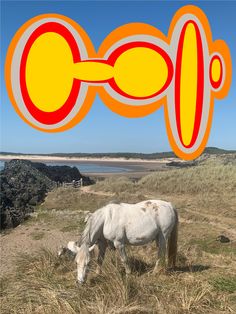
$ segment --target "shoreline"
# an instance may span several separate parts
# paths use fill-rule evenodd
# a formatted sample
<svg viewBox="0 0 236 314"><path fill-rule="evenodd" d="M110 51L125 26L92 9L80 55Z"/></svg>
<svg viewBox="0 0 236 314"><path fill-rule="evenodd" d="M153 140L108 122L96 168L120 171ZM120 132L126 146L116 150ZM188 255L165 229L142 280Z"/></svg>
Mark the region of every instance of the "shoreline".
<svg viewBox="0 0 236 314"><path fill-rule="evenodd" d="M29 155L0 155L0 160L2 161L6 161L14 159L28 160L35 161L56 162L89 162L95 162L104 163L102 162L111 163L158 163L165 164L169 162L176 161L180 161L178 158L174 157L158 159L145 159L133 158L127 159L122 157L118 158L104 157L100 158L88 157L63 157L51 156Z"/></svg>
<svg viewBox="0 0 236 314"><path fill-rule="evenodd" d="M77 157L60 157L32 155L0 155L0 161L9 161L13 159L28 160L35 162L40 162L49 164L51 163L66 164L70 163L72 167L74 163L75 164L96 164L100 166L108 166L121 168L121 171L117 172L109 171L111 172L94 172L80 171L83 175L91 177L98 179L106 178L112 176L125 176L134 179L138 179L153 172L158 171L162 171L167 168L168 163L178 160L177 158L167 158L151 160L143 159L139 159L111 158L103 157L105 158ZM128 171L123 171L125 167Z"/></svg>

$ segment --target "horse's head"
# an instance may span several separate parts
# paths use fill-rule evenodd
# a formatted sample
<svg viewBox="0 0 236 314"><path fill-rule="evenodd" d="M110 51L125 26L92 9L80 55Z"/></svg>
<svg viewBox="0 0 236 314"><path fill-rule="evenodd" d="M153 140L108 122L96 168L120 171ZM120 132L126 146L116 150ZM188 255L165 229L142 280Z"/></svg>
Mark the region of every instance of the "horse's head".
<svg viewBox="0 0 236 314"><path fill-rule="evenodd" d="M76 242L72 241L70 241L68 242L66 247L64 246L60 246L59 250L58 251L58 256L61 257L64 255L70 256L71 257L75 257L75 254L76 256L78 250L78 246L77 246Z"/></svg>
<svg viewBox="0 0 236 314"><path fill-rule="evenodd" d="M89 247L84 244L80 246L82 247L77 247L77 253L75 259L75 260L77 264L77 282L81 284L85 282L87 274L89 262L90 262L90 251Z"/></svg>

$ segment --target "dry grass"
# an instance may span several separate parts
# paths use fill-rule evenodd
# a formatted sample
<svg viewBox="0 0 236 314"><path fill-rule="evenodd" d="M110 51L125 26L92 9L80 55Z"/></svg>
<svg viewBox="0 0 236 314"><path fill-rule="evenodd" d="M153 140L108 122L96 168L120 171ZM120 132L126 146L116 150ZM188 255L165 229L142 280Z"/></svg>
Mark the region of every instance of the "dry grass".
<svg viewBox="0 0 236 314"><path fill-rule="evenodd" d="M131 193L143 191L150 193L151 192L170 195L177 194L188 194L192 195L197 194L205 194L218 193L220 192L225 194L234 192L236 189L236 165L210 164L207 162L206 164L184 169L172 169L165 171L155 172L144 177L136 183L131 182L127 177L109 178L96 184L94 189L98 191L99 190L116 193L129 192Z"/></svg>
<svg viewBox="0 0 236 314"><path fill-rule="evenodd" d="M60 259L53 252L46 250L41 251L35 256L26 255L20 256L17 262L18 271L2 279L1 284L1 314L16 313L24 314L35 313L56 314L93 313L159 313L168 314L197 313L236 313L236 236L233 219L236 215L236 197L235 193L236 183L236 167L231 164L214 162L208 163L186 169L172 169L158 173L154 173L135 183L126 178L110 179L98 183L94 188L97 190L115 193L112 197L92 194L86 194L74 189L58 189L49 194L44 204L39 208L37 216L32 219L30 223L47 221L50 226L65 232L83 227L83 211L94 210L112 200L133 202L149 198L160 198L170 200L177 206L180 216L178 266L175 272L160 272L156 274L152 272L156 257L156 246L152 244L142 247L129 247L128 251L132 270L132 275L126 276L119 257L116 252L108 251L106 256L101 275L95 275L96 262L92 261L87 283L83 286L77 286L75 282L76 275L74 262L67 257ZM216 237L220 234L226 234L231 240L230 244L217 242ZM64 213L62 222L60 216Z"/></svg>
<svg viewBox="0 0 236 314"><path fill-rule="evenodd" d="M144 252L148 249L142 248L138 253L137 249L129 254L135 253L135 259L130 259L133 270L132 275L126 276L119 259L114 252L108 252L103 268L102 274L98 276L94 274L95 262L92 263L88 281L84 286L78 287L75 282L75 266L72 260L64 259L60 260L49 251L41 251L37 257L21 256L18 261L18 271L14 277L3 280L3 287L1 295L2 304L1 313L63 313L67 314L78 313L192 313L228 313L231 309L230 298L235 290L235 283L224 277L214 277L209 280L213 274L209 277L207 266L188 263L186 258L184 266L174 273L166 273L152 274L152 268L154 261L154 248L149 249L149 258ZM183 260L183 255L195 254L184 249L181 253ZM191 262L196 262L197 256ZM150 256L152 261L150 264Z"/></svg>
<svg viewBox="0 0 236 314"><path fill-rule="evenodd" d="M81 193L79 189L67 188L62 188L62 187L50 192L49 192L47 197L44 202L40 207L41 210L45 210L49 211L54 210L58 211L62 210L75 211L93 211L98 208L106 204L107 198L105 197L97 197L91 194Z"/></svg>
<svg viewBox="0 0 236 314"><path fill-rule="evenodd" d="M220 192L224 194L231 193L236 190L236 166L228 165L201 165L195 167L184 169L175 169L152 174L147 176L140 180L137 186L142 186L149 191L157 191L163 194L205 194L218 193Z"/></svg>

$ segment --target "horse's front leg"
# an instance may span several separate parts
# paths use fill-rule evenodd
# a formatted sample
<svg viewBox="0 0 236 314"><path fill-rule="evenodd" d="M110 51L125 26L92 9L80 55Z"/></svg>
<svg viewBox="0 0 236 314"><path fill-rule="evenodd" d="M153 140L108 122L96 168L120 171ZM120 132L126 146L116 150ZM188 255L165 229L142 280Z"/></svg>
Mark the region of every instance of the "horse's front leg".
<svg viewBox="0 0 236 314"><path fill-rule="evenodd" d="M114 245L116 249L118 249L121 259L121 260L125 267L125 270L126 274L130 274L131 272L130 266L129 266L128 262L128 258L126 253L124 244L123 244L119 242L114 242Z"/></svg>
<svg viewBox="0 0 236 314"><path fill-rule="evenodd" d="M156 263L154 268L154 272L158 272L160 270L164 268L165 270L166 264L166 240L163 234L161 232L158 236L157 240L156 238L156 243L158 251L158 254Z"/></svg>
<svg viewBox="0 0 236 314"><path fill-rule="evenodd" d="M105 255L105 254L107 247L107 242L104 238L103 240L99 240L98 245L99 253L98 251L97 264L98 264L96 269L96 273L99 274L101 273L101 267L103 263Z"/></svg>

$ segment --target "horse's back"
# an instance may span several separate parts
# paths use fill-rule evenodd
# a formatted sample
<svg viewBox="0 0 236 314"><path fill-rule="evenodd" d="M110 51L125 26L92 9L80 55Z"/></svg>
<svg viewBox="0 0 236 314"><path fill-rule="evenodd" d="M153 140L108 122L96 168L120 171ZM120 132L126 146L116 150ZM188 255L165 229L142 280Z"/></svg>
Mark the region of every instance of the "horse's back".
<svg viewBox="0 0 236 314"><path fill-rule="evenodd" d="M116 204L109 204L104 208L105 220L103 230L105 237L111 240L119 238L126 238L126 241L134 245L144 244L155 238L159 232L167 232L174 224L174 212L171 203L159 200L149 200L133 204L124 203Z"/></svg>
<svg viewBox="0 0 236 314"><path fill-rule="evenodd" d="M124 219L129 220L129 218L143 217L148 216L156 217L161 220L167 220L171 219L175 217L175 211L171 203L166 201L158 200L147 200L135 204L123 203L118 204L116 203L112 203L108 204L105 208L106 217L117 222Z"/></svg>
<svg viewBox="0 0 236 314"><path fill-rule="evenodd" d="M142 216L141 221L145 221L145 217L149 217L150 225L151 221L155 223L159 233L160 229L161 231L164 235L168 235L170 233L174 226L178 217L177 218L177 213L173 206L170 202L168 202L161 200L146 200L136 204L135 203L133 208L137 208L137 215ZM128 204L124 204L129 208ZM148 225L148 220L146 220L146 221ZM131 210L132 212L132 206L131 208L130 206Z"/></svg>

